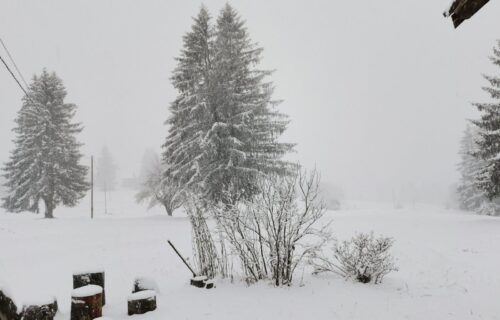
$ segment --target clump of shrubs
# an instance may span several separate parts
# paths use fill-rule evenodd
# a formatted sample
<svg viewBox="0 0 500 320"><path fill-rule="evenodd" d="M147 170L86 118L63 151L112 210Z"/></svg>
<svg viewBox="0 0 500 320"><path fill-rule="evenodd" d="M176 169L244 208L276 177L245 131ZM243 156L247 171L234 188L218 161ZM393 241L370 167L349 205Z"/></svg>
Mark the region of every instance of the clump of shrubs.
<svg viewBox="0 0 500 320"><path fill-rule="evenodd" d="M322 200L319 195L320 176L316 171L308 172L297 168L295 172L289 176L283 177L278 176L265 178L258 184L259 192L252 200L238 205L220 207L216 213L217 223L229 245L231 252L237 256L244 272L247 283L253 283L266 279L272 280L276 286L291 285L296 268L309 256L315 254L329 238L327 230L329 224L319 224L326 211Z"/></svg>
<svg viewBox="0 0 500 320"><path fill-rule="evenodd" d="M345 278L352 279L362 283L381 283L385 275L391 272L398 270L395 264L394 259L389 251L394 243L393 238L381 236L376 238L372 232L368 234L362 233L358 234L348 241L344 241L336 244L333 249L333 259L329 257L316 256L310 261L315 269L314 273L327 272L334 272Z"/></svg>

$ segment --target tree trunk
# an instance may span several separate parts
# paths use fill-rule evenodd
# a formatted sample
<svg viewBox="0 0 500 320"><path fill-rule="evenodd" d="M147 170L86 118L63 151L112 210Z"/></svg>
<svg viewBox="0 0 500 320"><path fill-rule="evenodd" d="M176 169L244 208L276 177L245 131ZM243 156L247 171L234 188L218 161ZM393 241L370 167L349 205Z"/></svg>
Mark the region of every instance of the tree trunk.
<svg viewBox="0 0 500 320"><path fill-rule="evenodd" d="M83 287L73 290L71 298L71 311L70 320L91 320L102 316L102 287L95 285L88 285Z"/></svg>
<svg viewBox="0 0 500 320"><path fill-rule="evenodd" d="M53 213L55 206L54 202L55 188L54 173L53 175L54 169L55 168L49 167L48 170L48 175L49 179L47 187L48 191L45 195L45 196L42 197L45 203L46 210L45 213L45 218L51 219L54 218Z"/></svg>
<svg viewBox="0 0 500 320"><path fill-rule="evenodd" d="M157 306L156 301L156 295L155 291L151 290L146 290L131 294L128 298L128 315L144 314L144 313L156 310Z"/></svg>
<svg viewBox="0 0 500 320"><path fill-rule="evenodd" d="M107 188L105 183L104 188L104 202L105 212L103 213L107 214Z"/></svg>
<svg viewBox="0 0 500 320"><path fill-rule="evenodd" d="M91 285L99 285L102 289L102 305L104 306L106 302L105 287L105 272L100 270L98 271L94 270L94 271L83 272L73 273L73 288L75 289L80 288L84 286Z"/></svg>
<svg viewBox="0 0 500 320"><path fill-rule="evenodd" d="M173 215L173 211L171 207L166 203L163 203L164 206L168 216L172 216Z"/></svg>
<svg viewBox="0 0 500 320"><path fill-rule="evenodd" d="M46 198L44 198L45 208L45 218L51 219L54 218L53 213L53 206L52 201L51 201Z"/></svg>

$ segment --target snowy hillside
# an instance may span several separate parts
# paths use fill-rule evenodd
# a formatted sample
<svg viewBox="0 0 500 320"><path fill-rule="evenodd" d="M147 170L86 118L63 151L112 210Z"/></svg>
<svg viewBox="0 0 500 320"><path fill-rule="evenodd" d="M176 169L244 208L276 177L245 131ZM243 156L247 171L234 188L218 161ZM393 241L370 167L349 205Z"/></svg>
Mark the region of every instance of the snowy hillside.
<svg viewBox="0 0 500 320"><path fill-rule="evenodd" d="M18 304L56 295L61 309L57 319L69 319L72 271L93 268L105 268L107 303L103 314L114 319L126 319L126 300L136 276L149 276L159 284L158 310L132 319L388 319L500 319L498 304L500 289L499 262L495 253L500 239L500 220L428 206L419 206L396 209L391 205L371 203L347 203L344 210L328 212L327 219L333 219L332 230L338 239L346 239L356 232L372 230L395 238L394 255L401 271L389 274L382 285L365 285L344 280L335 274L312 275L308 268L299 268L294 287L276 288L264 282L249 287L242 282L218 281L216 290L199 289L189 286L190 273L166 243L167 239L172 240L184 255L191 255L191 232L188 219L181 213L169 218L160 209L149 212L133 203L133 193L129 191L112 193L110 206L112 215L103 216L100 204L96 206L96 220L89 220L86 200L76 209L57 209L56 219L48 220L32 214L0 214L0 241L2 248L0 263L0 286L9 290Z"/></svg>

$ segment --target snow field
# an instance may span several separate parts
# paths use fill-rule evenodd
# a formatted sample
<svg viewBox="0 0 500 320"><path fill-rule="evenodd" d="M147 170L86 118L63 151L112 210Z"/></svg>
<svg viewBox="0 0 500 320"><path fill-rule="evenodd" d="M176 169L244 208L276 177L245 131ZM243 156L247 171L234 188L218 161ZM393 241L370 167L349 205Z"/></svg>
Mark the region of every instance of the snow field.
<svg viewBox="0 0 500 320"><path fill-rule="evenodd" d="M73 271L97 268L105 269L107 302L102 315L117 320L130 318L126 315L127 299L131 293L134 280L138 277L149 277L157 283L161 293L157 295L158 310L132 318L136 319L290 319L500 319L498 300L500 296L500 262L497 245L500 241L500 219L486 217L429 206L419 206L394 209L392 205L368 203L347 204L344 210L328 212L326 219L333 219L332 230L338 239L343 240L351 237L354 233L372 231L396 238L393 252L400 270L387 276L381 285L366 285L347 281L334 274L311 275L309 268L297 268L293 287L277 288L265 282L248 287L241 281L218 280L216 290L197 289L189 285L190 273L166 242L169 238L185 257L191 254L191 232L188 219L180 212L174 217L167 217L160 211L148 213L131 202L129 193L122 192L114 196L123 209L115 209L112 216L97 215L93 221L88 218L84 202L79 208L71 209L60 208L55 212L57 219L45 220L31 214L16 215L0 213L0 281L9 288L16 303L57 296L60 312L57 319L69 319Z"/></svg>

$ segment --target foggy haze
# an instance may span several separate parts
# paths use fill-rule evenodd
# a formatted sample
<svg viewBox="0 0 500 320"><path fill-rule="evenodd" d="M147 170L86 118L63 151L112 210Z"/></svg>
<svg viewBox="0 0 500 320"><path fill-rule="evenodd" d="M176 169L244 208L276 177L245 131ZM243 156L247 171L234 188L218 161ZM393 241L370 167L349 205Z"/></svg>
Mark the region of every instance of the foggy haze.
<svg viewBox="0 0 500 320"><path fill-rule="evenodd" d="M450 187L459 178L456 169L459 141L468 119L478 116L470 102L489 99L480 88L487 83L480 75L496 71L488 59L496 40L500 37L500 3L494 0L456 30L442 15L450 0L400 1L236 1L229 1L246 21L251 38L264 48L262 68L277 70L271 78L276 86L275 98L284 100L279 109L290 116L291 123L282 140L297 143L296 152L291 157L307 167L317 166L327 184L342 188L346 197L365 200L402 198L406 201L447 202ZM79 105L75 120L82 122L85 128L79 138L84 144L85 161L90 163L90 154L97 156L104 145L108 147L119 169L119 179L138 176L144 151L150 147L159 152L168 130L163 123L167 118L169 105L177 94L169 80L182 44L182 36L189 30L202 2L198 1L28 1L2 0L0 11L0 35L9 48L27 81L45 68L58 74L69 92L66 101ZM4 69L0 74L0 162L7 161L12 145L14 121L23 95L9 74ZM226 1L204 1L212 16L216 17Z"/></svg>

